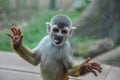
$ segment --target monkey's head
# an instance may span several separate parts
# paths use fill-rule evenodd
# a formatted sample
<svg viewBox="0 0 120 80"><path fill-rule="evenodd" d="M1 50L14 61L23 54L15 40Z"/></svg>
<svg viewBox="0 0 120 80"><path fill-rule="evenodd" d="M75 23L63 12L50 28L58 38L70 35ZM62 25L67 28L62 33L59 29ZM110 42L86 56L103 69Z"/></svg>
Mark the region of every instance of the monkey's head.
<svg viewBox="0 0 120 80"><path fill-rule="evenodd" d="M71 19L67 16L62 14L60 14L55 16L50 20L52 21L48 22L47 21L48 31L54 45L57 46L59 46L64 45L64 44L67 40L72 34L75 28L76 27L72 27L72 23Z"/></svg>

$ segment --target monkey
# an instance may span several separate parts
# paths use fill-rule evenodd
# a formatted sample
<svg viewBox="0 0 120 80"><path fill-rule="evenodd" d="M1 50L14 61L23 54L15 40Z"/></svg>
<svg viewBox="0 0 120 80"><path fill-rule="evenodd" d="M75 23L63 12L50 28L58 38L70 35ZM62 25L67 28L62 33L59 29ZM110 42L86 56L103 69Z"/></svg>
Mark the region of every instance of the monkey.
<svg viewBox="0 0 120 80"><path fill-rule="evenodd" d="M57 15L52 17L50 21L50 22L45 23L47 24L47 29L48 35L45 36L39 43L35 48L31 49L22 44L23 39L23 35L21 30L15 27L15 26L11 28L11 30L13 34L7 34L12 40L12 46L14 51L20 56L28 62L35 66L36 66L39 64L40 64L40 68L42 77L42 80L69 80L69 76L78 77L89 73L93 73L96 77L98 75L97 72L101 73L102 72L102 68L100 64L96 62L90 62L90 58L86 59L86 60L79 64L75 64L75 60L73 59L73 55L72 48L70 44L69 39L73 33L76 28L72 26L72 22L70 18L67 16L63 14L59 14Z"/></svg>

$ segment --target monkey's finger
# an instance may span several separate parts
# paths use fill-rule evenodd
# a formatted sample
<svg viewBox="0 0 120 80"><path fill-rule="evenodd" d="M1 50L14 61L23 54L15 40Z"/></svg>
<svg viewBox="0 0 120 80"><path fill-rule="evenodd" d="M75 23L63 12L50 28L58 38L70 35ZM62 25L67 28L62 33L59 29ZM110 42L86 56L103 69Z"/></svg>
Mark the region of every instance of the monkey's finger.
<svg viewBox="0 0 120 80"><path fill-rule="evenodd" d="M94 62L90 64L93 65L91 66L98 67L101 71L102 69L101 65L96 62Z"/></svg>
<svg viewBox="0 0 120 80"><path fill-rule="evenodd" d="M11 30L13 33L14 36L15 34L16 36L17 32L15 27L12 27Z"/></svg>
<svg viewBox="0 0 120 80"><path fill-rule="evenodd" d="M91 68L93 67L88 67L89 71L90 72L94 74L96 77L97 75L97 73Z"/></svg>
<svg viewBox="0 0 120 80"><path fill-rule="evenodd" d="M92 62L91 65L97 67L101 67L99 66L101 65L96 62Z"/></svg>
<svg viewBox="0 0 120 80"><path fill-rule="evenodd" d="M90 60L90 58L87 58L85 61L85 63L88 63Z"/></svg>
<svg viewBox="0 0 120 80"><path fill-rule="evenodd" d="M15 32L16 30L16 35L19 35L19 31L18 30L20 29L14 28Z"/></svg>
<svg viewBox="0 0 120 80"><path fill-rule="evenodd" d="M12 26L11 31L13 32L13 36L15 32Z"/></svg>
<svg viewBox="0 0 120 80"><path fill-rule="evenodd" d="M81 65L85 65L84 64L89 62L90 60L90 58L88 58L84 61L83 61Z"/></svg>
<svg viewBox="0 0 120 80"><path fill-rule="evenodd" d="M9 36L12 40L13 38L13 36L11 34L7 34L7 36Z"/></svg>
<svg viewBox="0 0 120 80"><path fill-rule="evenodd" d="M16 34L19 35L20 35L19 30L20 29L16 29Z"/></svg>
<svg viewBox="0 0 120 80"><path fill-rule="evenodd" d="M91 67L95 70L97 70L100 74L102 72L100 68L96 67Z"/></svg>
<svg viewBox="0 0 120 80"><path fill-rule="evenodd" d="M98 67L101 71L103 69L100 64L96 64L97 66L95 67Z"/></svg>
<svg viewBox="0 0 120 80"><path fill-rule="evenodd" d="M18 31L19 35L21 35L21 30L19 28Z"/></svg>
<svg viewBox="0 0 120 80"><path fill-rule="evenodd" d="M15 26L13 29L15 33L15 35L18 35L19 34L17 28Z"/></svg>
<svg viewBox="0 0 120 80"><path fill-rule="evenodd" d="M97 74L94 70L90 70L90 72L94 74L96 77L97 75Z"/></svg>

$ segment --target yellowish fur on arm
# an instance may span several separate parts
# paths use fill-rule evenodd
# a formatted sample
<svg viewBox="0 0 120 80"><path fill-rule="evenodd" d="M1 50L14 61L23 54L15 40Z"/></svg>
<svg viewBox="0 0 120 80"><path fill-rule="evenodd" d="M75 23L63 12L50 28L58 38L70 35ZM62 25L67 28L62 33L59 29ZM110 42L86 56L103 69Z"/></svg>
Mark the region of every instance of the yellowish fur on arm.
<svg viewBox="0 0 120 80"><path fill-rule="evenodd" d="M37 59L34 57L38 54L35 52L34 52L28 48L23 45L19 45L21 46L16 50L14 49L17 54L30 63L34 65L38 65L39 64L39 60L38 62Z"/></svg>

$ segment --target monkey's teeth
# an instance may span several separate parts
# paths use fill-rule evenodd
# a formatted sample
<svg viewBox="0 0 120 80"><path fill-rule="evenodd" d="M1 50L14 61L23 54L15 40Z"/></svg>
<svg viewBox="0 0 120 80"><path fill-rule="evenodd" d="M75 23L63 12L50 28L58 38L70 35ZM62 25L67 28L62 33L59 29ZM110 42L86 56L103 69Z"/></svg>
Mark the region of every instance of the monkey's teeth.
<svg viewBox="0 0 120 80"><path fill-rule="evenodd" d="M55 42L60 42L57 40L55 40Z"/></svg>

